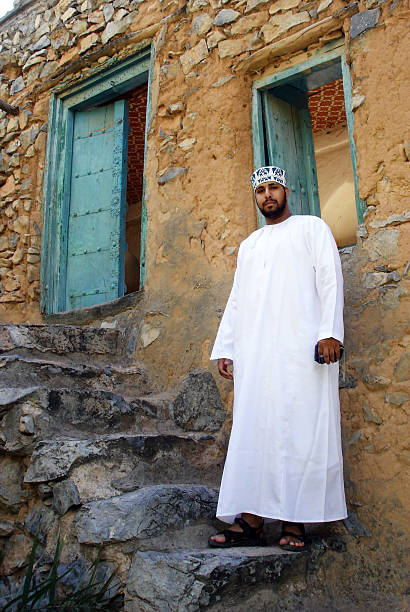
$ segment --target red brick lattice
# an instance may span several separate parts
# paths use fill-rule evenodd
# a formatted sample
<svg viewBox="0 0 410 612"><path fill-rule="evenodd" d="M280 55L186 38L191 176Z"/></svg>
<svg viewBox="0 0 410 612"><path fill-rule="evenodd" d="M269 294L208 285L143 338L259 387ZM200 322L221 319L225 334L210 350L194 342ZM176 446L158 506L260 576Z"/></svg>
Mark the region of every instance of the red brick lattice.
<svg viewBox="0 0 410 612"><path fill-rule="evenodd" d="M128 139L128 160L127 183L127 201L129 205L139 203L142 198L142 194L144 159L145 125L146 118L147 96L147 85L145 84L124 96L128 100L129 108L129 123L130 131Z"/></svg>
<svg viewBox="0 0 410 612"><path fill-rule="evenodd" d="M312 122L312 131L315 133L325 131L333 128L337 126L341 126L346 125L346 116L344 102L343 83L341 78L329 83L328 83L309 92L309 106Z"/></svg>

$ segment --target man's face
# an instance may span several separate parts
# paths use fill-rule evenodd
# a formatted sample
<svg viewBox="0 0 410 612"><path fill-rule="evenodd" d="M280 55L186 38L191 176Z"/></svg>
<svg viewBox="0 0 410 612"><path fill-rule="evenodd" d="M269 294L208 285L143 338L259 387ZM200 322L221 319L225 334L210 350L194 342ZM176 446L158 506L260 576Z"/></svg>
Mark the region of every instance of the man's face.
<svg viewBox="0 0 410 612"><path fill-rule="evenodd" d="M261 183L256 189L255 194L256 202L261 212L266 218L273 219L281 217L286 208L287 200L287 196L286 189L281 184L274 182Z"/></svg>

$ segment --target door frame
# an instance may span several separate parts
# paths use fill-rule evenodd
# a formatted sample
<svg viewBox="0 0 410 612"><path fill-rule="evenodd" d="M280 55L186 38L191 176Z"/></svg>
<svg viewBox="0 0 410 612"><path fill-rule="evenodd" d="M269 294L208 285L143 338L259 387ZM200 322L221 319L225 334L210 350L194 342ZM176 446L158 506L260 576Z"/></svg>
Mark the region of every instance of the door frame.
<svg viewBox="0 0 410 612"><path fill-rule="evenodd" d="M49 126L43 186L42 219L41 290L41 309L46 315L64 311L66 278L66 260L68 229L68 212L70 199L69 182L69 174L71 169L74 111L85 109L96 104L107 102L146 82L148 83L148 91L145 136L145 150L146 150L151 111L151 97L150 93L153 68L153 49L152 45L121 61L112 58L103 66L91 71L91 75L80 82L59 84L51 93L49 108ZM143 183L140 272L140 289L145 279L145 248L146 236L145 179ZM144 177L145 173L145 154L144 159Z"/></svg>
<svg viewBox="0 0 410 612"><path fill-rule="evenodd" d="M252 85L252 137L255 169L265 165L265 147L262 92L270 89L274 86L283 85L288 81L293 80L298 74L307 73L313 68L324 68L339 59L341 64L346 115L352 165L353 171L358 224L363 223L363 215L366 208L365 202L360 199L358 191L358 182L356 170L357 160L354 138L354 117L351 109L352 101L352 86L349 66L346 61L344 47L344 38L340 38L315 51L309 59L283 70L254 81ZM263 216L257 208L258 228L266 223Z"/></svg>

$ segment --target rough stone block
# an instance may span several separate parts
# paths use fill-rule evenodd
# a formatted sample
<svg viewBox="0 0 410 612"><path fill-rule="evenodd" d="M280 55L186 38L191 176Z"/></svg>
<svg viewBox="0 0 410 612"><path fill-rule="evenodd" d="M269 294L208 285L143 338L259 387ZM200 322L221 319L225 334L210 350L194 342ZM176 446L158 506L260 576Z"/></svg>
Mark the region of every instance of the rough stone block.
<svg viewBox="0 0 410 612"><path fill-rule="evenodd" d="M173 403L172 409L175 422L185 430L214 432L220 429L226 417L226 412L221 400L215 381L211 373L205 370L198 369L189 373L183 380L177 396Z"/></svg>
<svg viewBox="0 0 410 612"><path fill-rule="evenodd" d="M398 242L400 234L400 230L387 228L388 229L380 229L366 239L363 243L363 247L368 253L370 261L375 261L380 258L386 261L390 261L394 259L398 253Z"/></svg>
<svg viewBox="0 0 410 612"><path fill-rule="evenodd" d="M34 537L36 534L40 542L45 543L47 538L47 536L56 520L56 516L53 510L42 505L32 508L25 521L24 526L27 532Z"/></svg>
<svg viewBox="0 0 410 612"><path fill-rule="evenodd" d="M340 368L339 373L339 389L346 388L355 388L356 386L356 381L353 375L349 374L351 373L344 372L342 368Z"/></svg>
<svg viewBox="0 0 410 612"><path fill-rule="evenodd" d="M348 531L352 534L359 537L364 536L370 537L372 535L370 530L364 525L360 522L358 518L356 513L352 511L349 511L348 516L343 522Z"/></svg>
<svg viewBox="0 0 410 612"><path fill-rule="evenodd" d="M15 527L15 522L7 520L0 520L0 537L7 537L13 534Z"/></svg>
<svg viewBox="0 0 410 612"><path fill-rule="evenodd" d="M410 379L410 353L405 352L396 364L394 369L394 373L396 381L400 382L404 382Z"/></svg>
<svg viewBox="0 0 410 612"><path fill-rule="evenodd" d="M13 175L10 175L7 179L6 181L0 189L0 197L5 198L13 193L14 193L16 186L15 180ZM7 237L1 236L0 240L5 238ZM0 251L5 249L2 249L0 246Z"/></svg>
<svg viewBox="0 0 410 612"><path fill-rule="evenodd" d="M21 215L14 221L13 226L13 230L18 234L25 234L29 232L30 219L29 216L25 215Z"/></svg>
<svg viewBox="0 0 410 612"><path fill-rule="evenodd" d="M51 44L50 37L45 34L42 36L34 43L29 47L32 52L35 52L46 48L50 46Z"/></svg>
<svg viewBox="0 0 410 612"><path fill-rule="evenodd" d="M22 181L20 189L21 193L23 191L30 190L32 187L32 180L30 176Z"/></svg>
<svg viewBox="0 0 410 612"><path fill-rule="evenodd" d="M274 16L270 19L269 23L262 27L262 31L265 42L270 42L282 34L295 26L310 20L309 12L305 11L303 12L294 14L290 13L286 13Z"/></svg>
<svg viewBox="0 0 410 612"><path fill-rule="evenodd" d="M281 11L285 11L290 10L297 7L299 4L299 0L279 0L275 2L269 7L269 13L272 15Z"/></svg>
<svg viewBox="0 0 410 612"><path fill-rule="evenodd" d="M184 53L180 58L181 63L184 74L188 74L192 69L196 65L207 57L209 52L207 45L205 40L201 40L198 44Z"/></svg>
<svg viewBox="0 0 410 612"><path fill-rule="evenodd" d="M22 76L19 77L13 81L10 87L10 95L13 95L21 91L25 88L25 84L24 80Z"/></svg>
<svg viewBox="0 0 410 612"><path fill-rule="evenodd" d="M105 21L108 22L110 21L114 13L114 9L111 3L107 4L106 3L103 7L103 12Z"/></svg>
<svg viewBox="0 0 410 612"><path fill-rule="evenodd" d="M9 236L2 235L4 236L0 236L0 252L8 250L10 245L10 241L8 237ZM4 265L4 262L1 264Z"/></svg>
<svg viewBox="0 0 410 612"><path fill-rule="evenodd" d="M208 6L209 6L209 4L208 0L189 0L188 3L187 8L187 12L189 13L193 13L203 9L204 8Z"/></svg>
<svg viewBox="0 0 410 612"><path fill-rule="evenodd" d="M159 177L158 176L157 182L161 185L174 180L178 177L181 176L187 172L187 168L175 167L163 175Z"/></svg>
<svg viewBox="0 0 410 612"><path fill-rule="evenodd" d="M394 393L386 393L385 400L385 402L393 404L399 406L406 402L410 400L410 396L406 393L402 392L396 392Z"/></svg>
<svg viewBox="0 0 410 612"><path fill-rule="evenodd" d="M317 9L317 13L319 14L325 10L332 4L333 0L321 0L321 1Z"/></svg>
<svg viewBox="0 0 410 612"><path fill-rule="evenodd" d="M16 152L17 150L21 145L21 141L18 139L11 141L7 148L6 147L6 152L10 155Z"/></svg>
<svg viewBox="0 0 410 612"><path fill-rule="evenodd" d="M352 96L351 105L351 111L353 112L357 110L365 101L365 99L366 99L364 95L356 94Z"/></svg>
<svg viewBox="0 0 410 612"><path fill-rule="evenodd" d="M363 405L363 412L364 420L367 422L372 422L378 425L382 425L383 421L368 405L368 402L365 401Z"/></svg>
<svg viewBox="0 0 410 612"><path fill-rule="evenodd" d="M231 34L234 35L246 34L252 30L252 29L260 27L265 24L268 20L268 16L266 11L262 11L248 16L243 17L238 21L232 25Z"/></svg>
<svg viewBox="0 0 410 612"><path fill-rule="evenodd" d="M84 53L88 50L93 46L97 44L99 38L97 34L94 33L81 39L80 46L80 53Z"/></svg>
<svg viewBox="0 0 410 612"><path fill-rule="evenodd" d="M32 540L23 534L14 534L6 542L3 550L4 554L3 560L0 566L0 574L9 575L27 565L32 546Z"/></svg>
<svg viewBox="0 0 410 612"><path fill-rule="evenodd" d="M5 280L3 283L4 289L7 291L12 292L20 288L20 284L16 279L10 278L12 279Z"/></svg>
<svg viewBox="0 0 410 612"><path fill-rule="evenodd" d="M378 22L380 14L380 9L378 8L365 11L356 14L351 17L350 30L350 40L355 38L366 31L376 26Z"/></svg>
<svg viewBox="0 0 410 612"><path fill-rule="evenodd" d="M190 31L191 35L196 33L198 36L202 36L206 34L210 30L212 26L212 18L208 14L204 13L195 17L192 21L191 29Z"/></svg>
<svg viewBox="0 0 410 612"><path fill-rule="evenodd" d="M79 507L81 504L80 497L76 484L71 480L66 480L56 484L53 489L53 507L60 515L64 515L71 507Z"/></svg>
<svg viewBox="0 0 410 612"><path fill-rule="evenodd" d="M216 17L213 21L214 26L224 26L229 24L237 20L242 14L232 9L223 9L218 12Z"/></svg>
<svg viewBox="0 0 410 612"><path fill-rule="evenodd" d="M220 604L221 595L231 586L237 592L242 586L244 594L252 583L272 583L280 577L285 568L298 559L302 553L285 553L277 548L257 548L240 548L225 550L196 550L158 551L138 551L134 554L127 580L127 590L137 598L138 611L145 612L155 609L176 612L180 610L197 610L217 604L218 609L230 609Z"/></svg>
<svg viewBox="0 0 410 612"><path fill-rule="evenodd" d="M229 39L222 41L218 44L218 54L221 59L228 57L233 57L239 55L245 51L247 47L245 40L240 38L238 39Z"/></svg>
<svg viewBox="0 0 410 612"><path fill-rule="evenodd" d="M118 21L122 20L125 16L129 14L129 11L125 10L125 8L120 8L117 12L114 17L114 21Z"/></svg>
<svg viewBox="0 0 410 612"><path fill-rule="evenodd" d="M381 375L376 375L371 373L367 373L362 377L367 387L371 389L379 389L383 388L391 383L391 379Z"/></svg>
<svg viewBox="0 0 410 612"><path fill-rule="evenodd" d="M167 109L167 113L171 115L176 114L177 114L184 111L185 109L184 103L180 101L173 104L170 104Z"/></svg>
<svg viewBox="0 0 410 612"><path fill-rule="evenodd" d="M51 36L51 44L53 49L57 50L61 50L67 46L69 41L70 36L69 31L62 27L60 27L55 29Z"/></svg>
<svg viewBox="0 0 410 612"><path fill-rule="evenodd" d="M65 11L61 17L61 19L64 23L67 21L76 14L77 11L72 6Z"/></svg>
<svg viewBox="0 0 410 612"><path fill-rule="evenodd" d="M22 488L23 468L21 462L10 457L4 456L0 456L0 511L6 512L17 513L20 509L24 496L24 492Z"/></svg>
<svg viewBox="0 0 410 612"><path fill-rule="evenodd" d="M12 117L8 120L7 127L7 133L14 132L18 129L19 125L18 117L14 116L16 117Z"/></svg>
<svg viewBox="0 0 410 612"><path fill-rule="evenodd" d="M217 32L212 32L207 38L207 45L209 49L210 50L211 50L217 46L219 42L226 39L226 35L224 34L220 31L215 31Z"/></svg>
<svg viewBox="0 0 410 612"><path fill-rule="evenodd" d="M114 354L118 349L119 334L118 330L90 327L85 327L70 325L1 325L0 330L0 351L14 350L18 348L24 348L44 352L48 351L59 354L72 353ZM9 238L0 236L0 252L3 238L7 239L3 244L9 244Z"/></svg>
<svg viewBox="0 0 410 612"><path fill-rule="evenodd" d="M120 491L130 491L142 486L153 485L165 481L171 483L184 482L214 484L218 483L223 462L222 452L216 449L213 437L209 435L198 438L186 435L154 434L141 434L127 435L116 434L100 438L87 440L68 440L58 441L44 440L38 443L32 454L30 464L25 476L25 482L42 483L67 477L72 471L75 480L80 473L78 484L83 500L101 497L103 487L111 496ZM92 475L97 465L103 484L94 483Z"/></svg>
<svg viewBox="0 0 410 612"><path fill-rule="evenodd" d="M38 492L41 499L44 500L48 499L53 496L53 489L47 484L41 484L39 485L38 486Z"/></svg>
<svg viewBox="0 0 410 612"><path fill-rule="evenodd" d="M128 15L121 20L114 22L110 21L107 25L104 31L101 36L101 40L104 45L112 38L118 34L126 32L130 25L132 20L132 16Z"/></svg>
<svg viewBox="0 0 410 612"><path fill-rule="evenodd" d="M224 76L219 79L214 83L212 85L213 88L217 88L222 86L234 78L235 78L235 75L227 75L225 76ZM235 249L236 251L236 247L232 247ZM230 254L232 253L228 253L226 254Z"/></svg>
<svg viewBox="0 0 410 612"><path fill-rule="evenodd" d="M388 273L384 272L366 272L363 276L363 282L364 286L368 289L373 289L381 286L388 282Z"/></svg>
<svg viewBox="0 0 410 612"><path fill-rule="evenodd" d="M40 269L38 265L32 264L28 264L27 267L27 280L30 284L32 282L40 279Z"/></svg>
<svg viewBox="0 0 410 612"><path fill-rule="evenodd" d="M152 537L169 528L181 529L189 521L195 521L214 518L218 495L216 491L200 485L159 485L152 487L147 487L122 495L85 504L80 511L75 522L75 529L79 543L97 544L112 542L122 542L137 538L142 539Z"/></svg>
<svg viewBox="0 0 410 612"><path fill-rule="evenodd" d="M259 6L263 4L265 4L270 1L268 0L248 0L246 6L244 13L246 14L250 12Z"/></svg>
<svg viewBox="0 0 410 612"><path fill-rule="evenodd" d="M391 215L385 219L375 219L370 222L369 226L373 228L381 228L386 227L390 225L399 225L406 222L410 221L410 211L406 211L401 214L395 214Z"/></svg>
<svg viewBox="0 0 410 612"><path fill-rule="evenodd" d="M30 414L25 414L27 415L23 415L20 417L19 426L19 430L21 434L33 436L35 429L35 427L34 420L32 415Z"/></svg>
<svg viewBox="0 0 410 612"><path fill-rule="evenodd" d="M186 138L179 142L178 145L184 152L190 151L194 146L196 142L196 138Z"/></svg>

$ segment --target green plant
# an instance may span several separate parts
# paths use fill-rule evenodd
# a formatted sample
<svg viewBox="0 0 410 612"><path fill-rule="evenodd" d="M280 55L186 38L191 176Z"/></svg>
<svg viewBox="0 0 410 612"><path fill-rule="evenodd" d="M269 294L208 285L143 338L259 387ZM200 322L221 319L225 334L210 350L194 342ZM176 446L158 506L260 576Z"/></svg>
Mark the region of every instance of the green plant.
<svg viewBox="0 0 410 612"><path fill-rule="evenodd" d="M36 610L51 612L78 612L111 611L116 608L115 603L118 599L118 593L110 594L110 586L118 570L114 570L105 580L97 581L97 573L101 563L102 548L100 549L97 558L90 566L88 571L89 577L85 580L79 580L71 593L64 596L59 595L59 587L62 583L63 578L73 571L73 567L59 574L58 570L63 544L59 536L57 542L52 563L48 575L45 579L36 579L35 572L35 562L38 540L37 535L33 543L28 564L23 581L17 592L11 595L11 598L1 612L25 612Z"/></svg>

